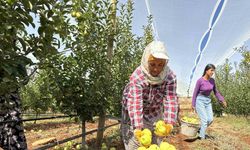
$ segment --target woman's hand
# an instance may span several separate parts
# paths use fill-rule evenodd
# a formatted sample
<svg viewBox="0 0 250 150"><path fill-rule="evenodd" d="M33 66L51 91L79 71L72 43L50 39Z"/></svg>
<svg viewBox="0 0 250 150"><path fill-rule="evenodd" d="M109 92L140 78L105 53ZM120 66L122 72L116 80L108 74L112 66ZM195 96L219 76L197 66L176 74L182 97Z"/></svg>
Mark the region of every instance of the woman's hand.
<svg viewBox="0 0 250 150"><path fill-rule="evenodd" d="M134 138L135 136L138 141L139 141L141 136L142 136L142 130L140 129L135 129L134 132Z"/></svg>
<svg viewBox="0 0 250 150"><path fill-rule="evenodd" d="M192 107L192 112L195 113L196 113L196 110L194 106L190 106Z"/></svg>
<svg viewBox="0 0 250 150"><path fill-rule="evenodd" d="M222 102L222 105L225 109L227 106L227 102L225 100Z"/></svg>

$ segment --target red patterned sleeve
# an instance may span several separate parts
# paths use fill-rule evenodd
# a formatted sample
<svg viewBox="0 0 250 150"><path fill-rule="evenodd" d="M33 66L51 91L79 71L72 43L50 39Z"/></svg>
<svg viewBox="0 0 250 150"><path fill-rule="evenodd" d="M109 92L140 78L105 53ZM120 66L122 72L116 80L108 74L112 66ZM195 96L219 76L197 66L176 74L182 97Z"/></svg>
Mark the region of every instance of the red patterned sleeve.
<svg viewBox="0 0 250 150"><path fill-rule="evenodd" d="M131 124L134 128L139 129L143 128L143 112L142 114L143 108L143 104L142 93L143 91L141 86L134 83L130 83L129 88L129 90L127 98L127 102L128 112L131 122Z"/></svg>
<svg viewBox="0 0 250 150"><path fill-rule="evenodd" d="M171 71L167 76L166 80L167 80L166 84L165 97L163 101L164 105L164 112L163 116L164 120L166 123L175 124L176 120L177 120L178 104L178 100L176 91L177 81L175 74Z"/></svg>

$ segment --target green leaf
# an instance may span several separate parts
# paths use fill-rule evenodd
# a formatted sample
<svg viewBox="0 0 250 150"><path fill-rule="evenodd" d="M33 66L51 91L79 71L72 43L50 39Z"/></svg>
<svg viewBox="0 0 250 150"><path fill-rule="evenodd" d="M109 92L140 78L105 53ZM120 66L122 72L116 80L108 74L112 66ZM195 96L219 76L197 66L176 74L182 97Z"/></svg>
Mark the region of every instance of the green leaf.
<svg viewBox="0 0 250 150"><path fill-rule="evenodd" d="M47 13L47 17L49 18L53 16L54 12L52 10L48 10Z"/></svg>
<svg viewBox="0 0 250 150"><path fill-rule="evenodd" d="M2 68L9 74L7 75L12 75L14 71L13 70L12 65L6 64L2 64Z"/></svg>
<svg viewBox="0 0 250 150"><path fill-rule="evenodd" d="M28 0L23 0L23 4L25 9L26 10L30 9L30 5Z"/></svg>
<svg viewBox="0 0 250 150"><path fill-rule="evenodd" d="M38 28L38 32L40 36L43 35L44 29L45 28L41 26Z"/></svg>
<svg viewBox="0 0 250 150"><path fill-rule="evenodd" d="M21 44L23 49L21 50L26 51L26 45L25 41L21 38L18 38L18 39Z"/></svg>
<svg viewBox="0 0 250 150"><path fill-rule="evenodd" d="M25 66L21 64L18 64L17 69L17 73L18 71L19 76L26 77L27 76L27 72Z"/></svg>
<svg viewBox="0 0 250 150"><path fill-rule="evenodd" d="M31 2L29 0L29 7L31 11L33 8L33 6Z"/></svg>

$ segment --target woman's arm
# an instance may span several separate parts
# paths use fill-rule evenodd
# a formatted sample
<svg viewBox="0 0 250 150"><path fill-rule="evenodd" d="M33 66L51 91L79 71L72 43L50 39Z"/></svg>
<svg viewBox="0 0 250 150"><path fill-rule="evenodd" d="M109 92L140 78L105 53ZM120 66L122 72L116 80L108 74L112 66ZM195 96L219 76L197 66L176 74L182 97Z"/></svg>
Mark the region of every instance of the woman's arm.
<svg viewBox="0 0 250 150"><path fill-rule="evenodd" d="M223 106L224 107L226 108L227 106L227 104L225 100L224 99L224 98L219 92L216 87L215 80L212 81L214 81L214 85L213 90L215 95L218 100Z"/></svg>
<svg viewBox="0 0 250 150"><path fill-rule="evenodd" d="M142 112L143 110L143 106L142 91L143 91L141 86L139 85L134 84L136 83L131 83L129 86L129 92L127 96L127 101L128 113L131 121L131 125L136 129L140 129L143 128L143 116Z"/></svg>
<svg viewBox="0 0 250 150"><path fill-rule="evenodd" d="M213 90L214 93L219 102L223 102L224 101L224 97L220 94L216 87L215 80L213 80L214 85Z"/></svg>
<svg viewBox="0 0 250 150"><path fill-rule="evenodd" d="M172 71L168 74L167 79L166 90L165 94L165 98L163 99L164 111L163 118L166 123L174 124L176 123L178 108L178 100L176 91L177 81L175 74Z"/></svg>
<svg viewBox="0 0 250 150"><path fill-rule="evenodd" d="M200 81L199 79L196 83L196 84L195 88L193 92L192 103L192 107L195 108L196 103L196 99L199 93L200 87Z"/></svg>

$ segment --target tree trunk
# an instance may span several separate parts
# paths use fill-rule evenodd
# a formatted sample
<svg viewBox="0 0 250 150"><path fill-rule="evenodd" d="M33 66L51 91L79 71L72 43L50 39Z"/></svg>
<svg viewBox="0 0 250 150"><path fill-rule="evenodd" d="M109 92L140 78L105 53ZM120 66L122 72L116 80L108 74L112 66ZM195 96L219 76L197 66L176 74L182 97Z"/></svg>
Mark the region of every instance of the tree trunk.
<svg viewBox="0 0 250 150"><path fill-rule="evenodd" d="M34 118L37 119L38 118L38 114L40 113L36 112L36 117ZM36 121L38 120L35 120L33 124L36 124Z"/></svg>
<svg viewBox="0 0 250 150"><path fill-rule="evenodd" d="M113 55L114 40L114 36L116 33L116 10L117 0L111 0L110 2L112 6L112 12L109 17L110 21L111 19L112 25L110 28L110 34L108 38L107 49L107 57L111 62ZM98 128L97 137L96 146L96 150L100 150L101 148L103 138L105 123L106 110L105 105L99 116ZM105 77L110 78L110 76L107 72ZM111 66L108 66L108 68L111 68Z"/></svg>
<svg viewBox="0 0 250 150"><path fill-rule="evenodd" d="M82 120L82 147L85 147L86 143L86 123L84 119L80 119Z"/></svg>
<svg viewBox="0 0 250 150"><path fill-rule="evenodd" d="M116 10L117 0L111 0L111 10L112 8L111 12L112 11L110 16L109 17L110 21L111 19L112 25L110 28L110 34L108 38L107 51L108 49L107 54L107 56L109 60L112 60L113 54L114 37L114 36L116 33Z"/></svg>
<svg viewBox="0 0 250 150"><path fill-rule="evenodd" d="M98 128L96 143L96 150L100 150L101 148L101 146L103 138L105 123L106 112L104 111L99 115Z"/></svg>

